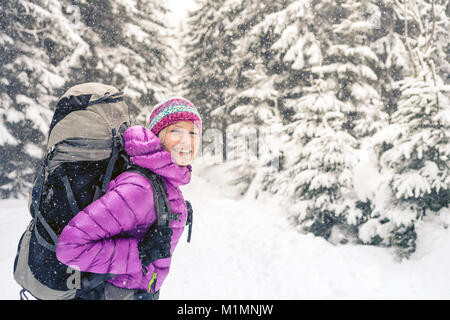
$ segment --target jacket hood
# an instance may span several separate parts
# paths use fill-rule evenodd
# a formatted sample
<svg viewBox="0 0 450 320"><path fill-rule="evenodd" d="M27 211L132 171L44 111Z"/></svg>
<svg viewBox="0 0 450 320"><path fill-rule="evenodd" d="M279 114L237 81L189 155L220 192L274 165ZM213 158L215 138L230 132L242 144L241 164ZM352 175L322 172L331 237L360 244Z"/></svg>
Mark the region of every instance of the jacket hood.
<svg viewBox="0 0 450 320"><path fill-rule="evenodd" d="M124 131L123 138L125 151L130 157L132 163L141 167L146 168L161 176L165 177L173 186L185 185L190 182L192 169L191 165L185 166L179 166L172 157L170 153L164 148L160 139L151 131L145 127L141 126L133 126Z"/></svg>

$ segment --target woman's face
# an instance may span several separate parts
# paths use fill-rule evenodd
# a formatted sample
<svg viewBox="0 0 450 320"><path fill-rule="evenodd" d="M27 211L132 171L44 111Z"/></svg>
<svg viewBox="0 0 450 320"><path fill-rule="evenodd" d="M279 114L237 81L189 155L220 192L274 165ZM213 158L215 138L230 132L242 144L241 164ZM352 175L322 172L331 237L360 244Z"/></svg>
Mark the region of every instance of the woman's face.
<svg viewBox="0 0 450 320"><path fill-rule="evenodd" d="M178 165L182 166L186 166L190 164L194 158L199 146L200 137L198 127L193 122L187 121L180 121L169 126L162 130L158 135L164 147L172 156Z"/></svg>

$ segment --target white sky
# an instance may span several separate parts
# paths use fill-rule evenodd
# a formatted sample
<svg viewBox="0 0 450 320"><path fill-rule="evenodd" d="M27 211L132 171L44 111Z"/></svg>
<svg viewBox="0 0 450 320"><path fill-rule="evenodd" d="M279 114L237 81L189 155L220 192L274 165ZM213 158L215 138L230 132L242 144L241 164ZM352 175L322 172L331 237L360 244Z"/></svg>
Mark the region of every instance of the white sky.
<svg viewBox="0 0 450 320"><path fill-rule="evenodd" d="M196 0L165 0L165 3L166 1L168 7L174 12L174 14L181 18L182 17L186 17L187 15L187 9L192 10L198 7L195 1Z"/></svg>

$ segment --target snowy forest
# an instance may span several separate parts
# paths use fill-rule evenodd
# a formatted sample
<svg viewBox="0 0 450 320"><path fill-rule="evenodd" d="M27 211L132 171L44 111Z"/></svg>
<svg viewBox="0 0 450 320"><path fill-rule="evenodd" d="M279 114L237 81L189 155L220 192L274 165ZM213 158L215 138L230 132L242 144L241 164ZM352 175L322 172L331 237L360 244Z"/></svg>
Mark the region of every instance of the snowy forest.
<svg viewBox="0 0 450 320"><path fill-rule="evenodd" d="M71 86L84 82L103 82L124 90L133 123L145 125L149 110L163 98L175 94L183 95L199 108L204 125L203 158L213 153L221 155L211 159L211 165L228 164L232 177L230 181L241 195L251 193L256 200L265 193L275 197L285 206L294 228L339 243L355 243L395 248L400 258L408 258L414 253L417 236L415 229L427 215L450 215L450 2L446 0L236 0L195 1L198 6L184 21L168 24L170 12L164 1L150 0L63 0L1 0L0 12L0 194L3 199L27 196L38 164L44 154L48 129L57 99Z"/></svg>

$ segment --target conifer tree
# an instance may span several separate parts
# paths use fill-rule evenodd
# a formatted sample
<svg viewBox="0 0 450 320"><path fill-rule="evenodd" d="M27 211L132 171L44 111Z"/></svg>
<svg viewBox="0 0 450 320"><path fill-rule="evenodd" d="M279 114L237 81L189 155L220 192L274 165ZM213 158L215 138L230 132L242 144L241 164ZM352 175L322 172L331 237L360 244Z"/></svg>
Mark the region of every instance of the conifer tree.
<svg viewBox="0 0 450 320"><path fill-rule="evenodd" d="M125 91L131 117L134 120L142 109L154 105L167 95L173 87L172 49L169 45L168 38L170 34L165 19L167 9L164 4L153 0L118 1L103 0L94 2L76 1L73 3L80 8L81 18L83 25L81 36L89 46L89 51L72 70L72 83L89 82L102 82L110 84Z"/></svg>
<svg viewBox="0 0 450 320"><path fill-rule="evenodd" d="M299 226L302 231L307 231L328 238L334 225L359 225L363 220L362 212L356 207L358 198L353 186L352 170L357 161L356 150L358 141L343 128L347 120L349 106L336 97L336 90L337 84L331 79L326 80L318 79L313 86L305 90L305 95L297 100L292 123L286 126L289 138L286 144L287 153L284 166L286 167L270 188L278 194L288 194L293 204L291 212L294 223Z"/></svg>
<svg viewBox="0 0 450 320"><path fill-rule="evenodd" d="M304 230L328 237L334 224L358 225L365 219L357 206L358 199L353 188L351 172L357 161L356 151L360 139L371 135L381 127L384 122L381 101L376 86L377 76L373 70L377 63L377 57L368 46L372 25L364 22L365 4L352 1L341 2L333 1L295 1L269 15L248 33L255 38L265 32L271 34L271 42L266 50L269 62L266 66L266 81L278 90L279 102L277 108L285 125L283 151L284 161L281 165L282 173L264 182L263 187L282 195L286 195L295 203L293 213L296 222ZM333 156L325 158L327 153Z"/></svg>
<svg viewBox="0 0 450 320"><path fill-rule="evenodd" d="M0 196L5 197L23 195L27 192L34 175L36 165L43 154L42 147L52 115L52 110L59 91L66 83L68 74L67 68L78 53L72 49L82 45L82 41L73 30L75 21L70 18L70 14L64 14L63 7L59 1L50 1L42 2L24 0L14 1L5 0L0 3L0 126L1 133L0 142L2 150L0 157Z"/></svg>
<svg viewBox="0 0 450 320"><path fill-rule="evenodd" d="M333 40L327 49L322 66L314 67L312 71L320 73L327 77L333 77L338 83L336 94L337 98L350 105L352 110L349 114L349 118L345 126L349 132L356 138L362 138L372 135L385 125L387 119L385 115L377 85L378 78L374 70L379 62L377 57L370 47L371 35L375 26L373 21L367 20L365 16L370 1L355 1L349 0L341 3L342 15L337 23L333 24Z"/></svg>
<svg viewBox="0 0 450 320"><path fill-rule="evenodd" d="M226 134L230 119L226 103L226 91L232 86L230 78L226 71L231 65L231 60L234 34L227 29L227 25L236 17L232 0L208 1L198 1L198 9L190 13L183 43L186 54L183 76L183 88L186 94L200 109L205 130L204 141L205 151L213 146L215 154L221 157L221 161L226 160L227 150Z"/></svg>
<svg viewBox="0 0 450 320"><path fill-rule="evenodd" d="M125 90L132 120L141 109L162 99L172 87L171 62L173 54L166 38L169 34L165 22L166 8L155 0L118 1L102 0L93 2L79 1L44 1L30 0L10 1L1 2L0 40L1 44L0 55L0 86L1 90L0 109L0 129L3 133L0 142L4 151L1 155L0 192L4 198L27 193L34 175L37 164L44 153L44 145L52 115L58 97L72 85L87 82L103 82Z"/></svg>
<svg viewBox="0 0 450 320"><path fill-rule="evenodd" d="M234 48L230 67L226 70L233 84L225 93L225 106L215 111L221 115L227 114L230 118L230 124L227 130L227 148L240 156L237 158L227 154L227 161L231 159L236 160L231 168L235 174L235 185L242 194L246 193L251 184L253 190L261 189L263 181L267 181L279 167L279 145L275 142L279 138L282 121L278 105L280 93L276 90L274 81L279 73L278 66L274 64L271 49L274 39L272 31L259 26L267 16L286 6L290 1L273 2L269 1L242 1L233 3L230 12L235 12L235 18L227 25L227 29L234 35ZM249 143L245 143L245 139L249 140Z"/></svg>
<svg viewBox="0 0 450 320"><path fill-rule="evenodd" d="M201 106L202 115L205 128L214 128L225 129L226 125L226 116L222 117L214 116L214 110L225 105L224 91L230 86L229 78L224 72L230 65L230 59L232 47L232 34L226 31L225 27L229 20L233 18L232 13L228 12L228 8L225 0L218 1L199 1L199 8L195 12L191 13L188 22L188 31L185 44L187 55L185 62L184 83L185 90L188 96L193 100L194 104Z"/></svg>
<svg viewBox="0 0 450 320"><path fill-rule="evenodd" d="M378 149L381 166L386 175L386 180L380 190L386 190L386 201L376 207L373 214L375 219L365 227L364 236L366 242L378 237L385 245L394 245L401 257L408 257L415 251L416 227L423 217L438 212L449 205L449 141L449 98L450 87L446 85L436 71L434 59L435 37L437 16L435 11L437 7L435 1L432 6L428 2L414 1L411 5L400 3L396 9L399 18L403 20L404 44L408 51L410 68L410 75L396 82L400 94L396 111L392 115L391 125L380 136Z"/></svg>

